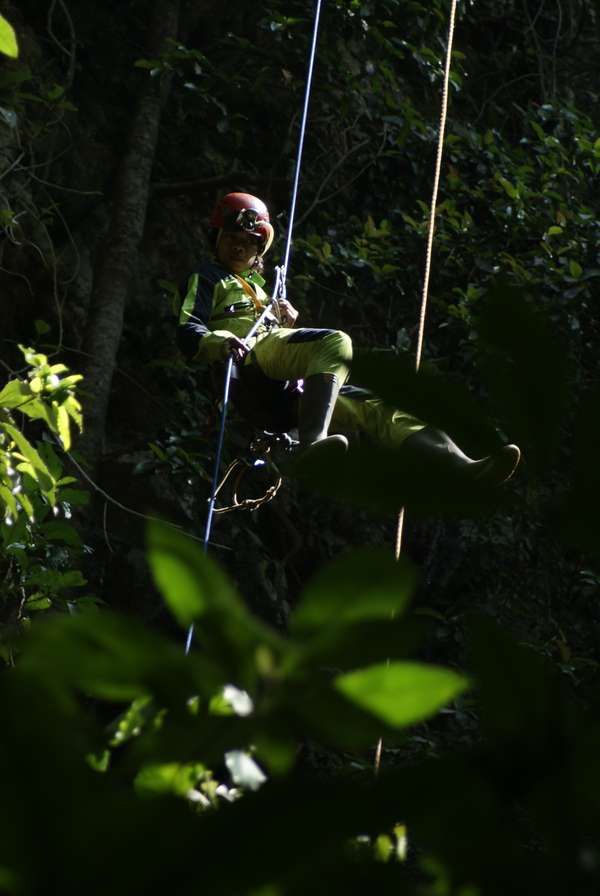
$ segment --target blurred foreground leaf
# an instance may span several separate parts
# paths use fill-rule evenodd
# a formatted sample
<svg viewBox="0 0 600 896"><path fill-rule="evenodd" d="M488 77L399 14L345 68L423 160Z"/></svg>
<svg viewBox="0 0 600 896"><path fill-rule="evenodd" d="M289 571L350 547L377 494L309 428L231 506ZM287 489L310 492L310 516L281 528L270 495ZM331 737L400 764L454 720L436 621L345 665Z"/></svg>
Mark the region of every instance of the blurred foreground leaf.
<svg viewBox="0 0 600 896"><path fill-rule="evenodd" d="M553 460L557 449L561 426L565 417L569 395L569 365L567 348L552 327L547 316L538 309L524 291L506 283L498 283L492 287L483 300L476 324L479 335L480 365L482 379L489 391L492 404L511 440L519 443L529 463L540 469L546 468Z"/></svg>
<svg viewBox="0 0 600 896"><path fill-rule="evenodd" d="M387 548L363 548L339 556L333 562L318 573L305 590L301 602L293 614L291 626L293 632L302 633L321 630L325 626L345 626L367 620L390 619L393 614L401 613L406 607L416 584L416 574L409 561L403 558L398 563Z"/></svg>
<svg viewBox="0 0 600 896"><path fill-rule="evenodd" d="M391 725L401 727L414 724L427 718L463 692L468 686L468 679L448 669L410 662L398 662L373 666L338 676L335 682L337 689L356 704Z"/></svg>

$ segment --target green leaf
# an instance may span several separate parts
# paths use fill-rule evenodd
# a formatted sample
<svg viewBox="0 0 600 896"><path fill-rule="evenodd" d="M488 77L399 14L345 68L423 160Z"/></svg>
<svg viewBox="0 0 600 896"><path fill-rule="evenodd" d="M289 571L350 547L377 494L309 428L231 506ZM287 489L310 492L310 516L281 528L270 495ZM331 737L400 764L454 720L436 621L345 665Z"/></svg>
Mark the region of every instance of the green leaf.
<svg viewBox="0 0 600 896"><path fill-rule="evenodd" d="M29 611L38 611L47 609L52 606L52 600L47 597L40 597L36 596L27 600L26 605L26 609Z"/></svg>
<svg viewBox="0 0 600 896"><path fill-rule="evenodd" d="M63 470L63 466L61 461L49 442L44 442L38 443L38 452L40 456L46 464L51 475L56 480L58 485L66 485L78 481L73 477L61 477Z"/></svg>
<svg viewBox="0 0 600 896"><path fill-rule="evenodd" d="M547 231L547 236L557 235L561 235L563 233L563 229L562 227L557 225L552 225Z"/></svg>
<svg viewBox="0 0 600 896"><path fill-rule="evenodd" d="M17 495L17 499L19 503L22 507L30 521L34 522L35 516L34 509L31 501L25 493L21 491Z"/></svg>
<svg viewBox="0 0 600 896"><path fill-rule="evenodd" d="M229 581L210 557L206 556L189 538L167 526L152 522L148 528L149 561L155 579L172 613L180 624L186 627L210 610L232 612L237 616L243 609Z"/></svg>
<svg viewBox="0 0 600 896"><path fill-rule="evenodd" d="M519 199L519 192L517 188L510 182L505 178L498 174L497 173L496 179L511 199Z"/></svg>
<svg viewBox="0 0 600 896"><path fill-rule="evenodd" d="M338 676L335 680L335 688L356 705L394 727L404 727L425 720L468 688L468 679L448 669L414 662L397 662L388 664L380 664Z"/></svg>
<svg viewBox="0 0 600 896"><path fill-rule="evenodd" d="M180 796L186 796L195 786L197 782L205 776L206 770L204 766L199 763L188 763L184 764L173 762L169 763L156 763L148 764L139 771L134 780L134 786L136 791L141 794L148 795L174 794Z"/></svg>
<svg viewBox="0 0 600 896"><path fill-rule="evenodd" d="M50 101L54 102L61 98L64 94L64 87L55 83L52 88L47 91L47 97Z"/></svg>
<svg viewBox="0 0 600 896"><path fill-rule="evenodd" d="M488 393L490 405L496 418L502 421L503 428L522 449L532 467L538 468L553 465L561 436L561 422L568 411L570 396L570 360L564 336L553 324L549 315L525 292L507 281L496 281L481 302L476 326L479 336L479 362L482 380Z"/></svg>
<svg viewBox="0 0 600 896"><path fill-rule="evenodd" d="M31 674L65 700L76 692L115 702L128 701L154 693L162 706L184 705L191 693L209 697L223 684L222 680L206 657L201 655L185 657L181 648L152 632L147 627L130 619L115 616L106 610L100 613L79 613L71 615L56 614L44 625L33 631L20 667L25 675Z"/></svg>
<svg viewBox="0 0 600 896"><path fill-rule="evenodd" d="M569 261L569 270L571 275L574 279L578 279L582 276L583 270L580 264L574 260Z"/></svg>
<svg viewBox="0 0 600 896"><path fill-rule="evenodd" d="M74 396L70 396L64 401L63 405L66 411L73 421L74 421L80 432L83 430L83 419L81 411L81 404ZM66 379L72 380L76 375L73 376Z"/></svg>
<svg viewBox="0 0 600 896"><path fill-rule="evenodd" d="M0 407L8 409L14 409L18 407L31 396L31 389L27 384L19 380L10 380L0 392Z"/></svg>
<svg viewBox="0 0 600 896"><path fill-rule="evenodd" d="M10 489L3 485L0 485L0 501L5 504L6 508L12 517L16 517L18 513L18 508L16 500Z"/></svg>
<svg viewBox="0 0 600 896"><path fill-rule="evenodd" d="M136 776L134 782L134 787L139 793L158 794L172 793L176 788L176 784L180 769L180 763L161 763L148 765L141 769Z"/></svg>
<svg viewBox="0 0 600 896"><path fill-rule="evenodd" d="M73 374L60 380L60 389L70 388L83 379L83 375L79 374Z"/></svg>
<svg viewBox="0 0 600 896"><path fill-rule="evenodd" d="M71 446L71 440L69 416L68 412L64 405L57 405L54 401L52 406L56 407L56 416L58 433L62 444L65 451L69 451Z"/></svg>
<svg viewBox="0 0 600 896"><path fill-rule="evenodd" d="M88 583L79 570L71 570L64 572L60 572L56 570L39 568L39 571L32 574L29 578L29 584L36 586L52 593L56 593L66 588L81 587Z"/></svg>
<svg viewBox="0 0 600 896"><path fill-rule="evenodd" d="M81 506L89 503L90 497L89 493L84 491L81 489L74 489L66 488L60 490L60 501L77 506Z"/></svg>
<svg viewBox="0 0 600 896"><path fill-rule="evenodd" d="M56 541L63 542L74 547L81 547L81 539L75 527L66 522L59 520L55 520L44 524L40 527L41 531L46 538L51 541Z"/></svg>
<svg viewBox="0 0 600 896"><path fill-rule="evenodd" d="M0 51L11 58L15 59L18 58L19 50L15 32L10 23L6 20L4 16L0 15Z"/></svg>
<svg viewBox="0 0 600 896"><path fill-rule="evenodd" d="M110 764L111 754L109 750L105 749L95 754L91 753L86 756L86 759L90 767L95 771L99 773L104 773L108 771Z"/></svg>
<svg viewBox="0 0 600 896"><path fill-rule="evenodd" d="M397 563L389 550L381 548L363 548L341 556L319 573L309 585L293 617L292 629L299 632L319 630L326 626L336 626L351 624L365 620L388 619L405 609L414 589L416 578L413 568L404 557Z"/></svg>
<svg viewBox="0 0 600 896"><path fill-rule="evenodd" d="M160 59L140 59L135 61L134 66L141 69L146 69L152 71L162 66L162 63Z"/></svg>
<svg viewBox="0 0 600 896"><path fill-rule="evenodd" d="M42 419L50 429L53 429L54 423L50 408L45 401L38 398L32 398L17 409L31 419Z"/></svg>
<svg viewBox="0 0 600 896"><path fill-rule="evenodd" d="M54 485L53 479L46 465L36 450L26 438L13 425L6 423L1 423L0 426L11 438L17 446L19 451L29 462L33 470L33 474L39 483L43 491L48 492Z"/></svg>
<svg viewBox="0 0 600 896"><path fill-rule="evenodd" d="M45 321L37 318L34 322L35 329L36 331L36 335L41 336L47 334L51 329L49 324Z"/></svg>

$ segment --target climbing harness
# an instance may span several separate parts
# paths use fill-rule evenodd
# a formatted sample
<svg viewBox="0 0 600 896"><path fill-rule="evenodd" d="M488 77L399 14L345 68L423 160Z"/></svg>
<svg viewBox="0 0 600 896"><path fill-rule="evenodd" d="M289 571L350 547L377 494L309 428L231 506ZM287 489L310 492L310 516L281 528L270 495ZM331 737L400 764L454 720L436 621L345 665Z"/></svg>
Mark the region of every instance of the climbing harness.
<svg viewBox="0 0 600 896"><path fill-rule="evenodd" d="M438 192L440 183L449 89L452 49L456 16L457 0L451 0L442 99L436 161L429 220L424 279L420 313L415 364L416 372L420 369L428 304L428 293L433 251L433 243ZM395 546L395 559L399 560L401 553L405 513L402 507L398 515ZM376 775L380 768L383 745L381 737L377 744L374 763L374 768Z"/></svg>
<svg viewBox="0 0 600 896"><path fill-rule="evenodd" d="M291 200L288 229L283 264L275 268L276 278L272 293L263 311L243 341L248 345L251 338L271 313L271 308L277 301L286 299L286 280L291 250L294 222L307 122L319 29L322 0L317 0L314 21L303 107ZM208 508L203 544L204 552L207 552L215 509L218 481L229 401L230 388L234 359L229 357L226 368L224 382L220 429L218 438L211 492ZM185 654L189 654L194 634L193 622L188 631L185 646Z"/></svg>

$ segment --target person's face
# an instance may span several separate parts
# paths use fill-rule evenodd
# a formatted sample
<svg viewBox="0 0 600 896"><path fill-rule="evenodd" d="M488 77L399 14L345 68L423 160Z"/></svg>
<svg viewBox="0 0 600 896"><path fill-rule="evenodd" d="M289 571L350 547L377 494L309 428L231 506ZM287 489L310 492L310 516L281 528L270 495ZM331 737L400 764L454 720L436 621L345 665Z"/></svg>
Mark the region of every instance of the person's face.
<svg viewBox="0 0 600 896"><path fill-rule="evenodd" d="M258 239L243 231L225 232L220 237L217 248L217 260L234 273L240 273L249 268L254 264L259 246Z"/></svg>

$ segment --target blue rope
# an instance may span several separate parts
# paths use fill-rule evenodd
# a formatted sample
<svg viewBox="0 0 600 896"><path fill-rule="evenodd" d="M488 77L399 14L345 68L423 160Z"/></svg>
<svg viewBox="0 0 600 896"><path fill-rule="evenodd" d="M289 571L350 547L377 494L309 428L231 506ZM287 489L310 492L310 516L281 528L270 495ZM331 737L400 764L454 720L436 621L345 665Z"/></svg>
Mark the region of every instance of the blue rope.
<svg viewBox="0 0 600 896"><path fill-rule="evenodd" d="M291 249L294 222L304 144L311 91L319 28L322 0L317 0L314 23L312 40L310 52L307 78L297 157L291 203L288 230L283 265L283 278L285 282Z"/></svg>
<svg viewBox="0 0 600 896"><path fill-rule="evenodd" d="M293 229L306 130L320 19L322 0L317 0L305 93L294 179L290 209L288 230L283 265L276 268L276 281L271 297L265 309L246 336L244 341L249 340L259 328L267 314L274 299L286 297L286 275L291 249ZM220 426L210 498L203 543L203 551L207 553L213 520L216 498L228 407L231 378L233 367L233 358L229 357L226 369ZM194 623L188 629L185 647L185 655L189 655L194 635Z"/></svg>
<svg viewBox="0 0 600 896"><path fill-rule="evenodd" d="M216 500L216 493L218 485L218 479L221 462L222 451L224 440L225 429L229 400L229 395L232 371L233 367L233 357L230 356L227 363L225 376L220 428L217 447L209 505L205 527L203 543L203 549L204 553L208 553L208 548L212 525ZM194 634L194 624L192 623L189 628L187 635L185 649L185 655L189 655Z"/></svg>

